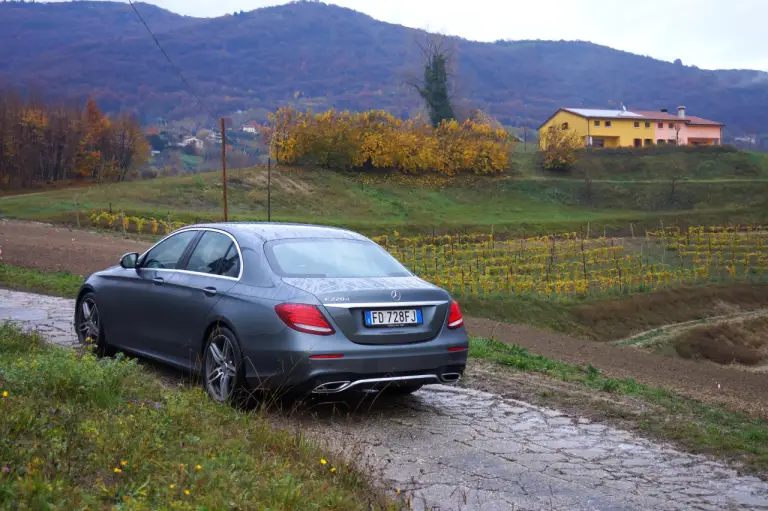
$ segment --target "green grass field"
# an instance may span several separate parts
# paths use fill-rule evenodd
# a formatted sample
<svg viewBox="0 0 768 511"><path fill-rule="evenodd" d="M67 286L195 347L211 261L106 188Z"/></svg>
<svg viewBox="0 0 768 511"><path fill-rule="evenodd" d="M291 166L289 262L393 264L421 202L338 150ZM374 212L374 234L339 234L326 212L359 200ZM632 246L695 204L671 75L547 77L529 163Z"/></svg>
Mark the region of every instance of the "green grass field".
<svg viewBox="0 0 768 511"><path fill-rule="evenodd" d="M365 476L310 444L297 433L278 430L258 411L248 413L214 403L201 388L170 384L137 363L122 356L112 359L100 359L88 352L80 352L44 344L41 339L4 324L0 332L0 509L50 509L52 504L61 509L172 509L189 510L230 508L237 509L378 509L395 507L369 486Z"/></svg>
<svg viewBox="0 0 768 511"><path fill-rule="evenodd" d="M343 173L314 169L282 169L273 173L272 220L330 224L354 229L373 235L396 230L403 233L448 232L489 232L504 233L574 231L589 224L594 231L627 230L631 222L639 228L658 226L658 222L689 224L757 223L764 220L768 209L768 158L752 153L697 154L690 151L676 155L633 157L621 155L584 158L591 166L591 183L585 183L581 166L568 175L546 174L536 170L535 153L516 155L509 175L495 177L461 176L451 178L406 176L392 173ZM81 223L87 220L87 211L100 210L124 211L127 215L166 219L170 210L173 221L219 220L223 217L221 173L212 173L65 189L0 200L0 214L10 217L76 224L75 209L81 210ZM228 185L230 216L237 220L266 220L266 169L258 168L230 171ZM672 189L670 174L682 175Z"/></svg>

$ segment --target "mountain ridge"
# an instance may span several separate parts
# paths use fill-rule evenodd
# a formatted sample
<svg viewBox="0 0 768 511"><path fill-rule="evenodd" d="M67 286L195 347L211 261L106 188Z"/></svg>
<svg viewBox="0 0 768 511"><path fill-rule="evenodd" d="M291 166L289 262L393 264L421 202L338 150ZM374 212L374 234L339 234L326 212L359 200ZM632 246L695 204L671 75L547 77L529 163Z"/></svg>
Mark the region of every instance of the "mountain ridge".
<svg viewBox="0 0 768 511"><path fill-rule="evenodd" d="M137 8L213 115L251 108L264 112L289 102L317 110L330 107L356 109L383 108L399 115L411 115L420 109L419 96L405 85L405 77L419 74L420 58L417 42L427 37L427 32L380 21L362 13L341 7L313 2L299 2L214 18L185 17L150 4L138 3ZM458 95L508 124L535 127L559 107L608 107L623 104L636 109L672 108L685 103L691 114L724 122L733 133L768 129L768 73L752 70L702 70L583 41L498 41L491 44L447 36L446 41L455 59ZM177 118L196 114L200 109L127 4L114 2L77 2L40 4L0 3L0 44L6 53L0 63L0 82L7 87L23 87L59 97L80 97L91 93L107 111L134 109L146 120L159 116Z"/></svg>

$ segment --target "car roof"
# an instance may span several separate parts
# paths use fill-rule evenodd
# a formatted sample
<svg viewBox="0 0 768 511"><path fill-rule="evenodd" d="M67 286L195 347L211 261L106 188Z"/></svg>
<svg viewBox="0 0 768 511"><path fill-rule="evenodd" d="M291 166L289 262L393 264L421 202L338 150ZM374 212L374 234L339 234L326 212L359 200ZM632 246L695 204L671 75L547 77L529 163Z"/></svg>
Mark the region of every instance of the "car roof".
<svg viewBox="0 0 768 511"><path fill-rule="evenodd" d="M226 231L233 235L242 234L252 234L266 241L286 239L313 238L345 239L368 240L364 236L351 231L339 228L308 224L288 223L237 222L201 224L187 226L187 228L212 228Z"/></svg>

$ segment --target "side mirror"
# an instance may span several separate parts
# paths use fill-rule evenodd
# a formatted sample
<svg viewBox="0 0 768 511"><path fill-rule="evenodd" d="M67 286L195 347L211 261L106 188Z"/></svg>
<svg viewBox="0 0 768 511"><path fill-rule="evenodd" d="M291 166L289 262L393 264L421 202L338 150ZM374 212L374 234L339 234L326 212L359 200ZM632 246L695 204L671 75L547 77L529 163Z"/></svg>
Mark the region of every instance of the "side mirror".
<svg viewBox="0 0 768 511"><path fill-rule="evenodd" d="M120 267L127 269L135 269L137 265L138 261L139 253L127 253L122 256L120 260Z"/></svg>

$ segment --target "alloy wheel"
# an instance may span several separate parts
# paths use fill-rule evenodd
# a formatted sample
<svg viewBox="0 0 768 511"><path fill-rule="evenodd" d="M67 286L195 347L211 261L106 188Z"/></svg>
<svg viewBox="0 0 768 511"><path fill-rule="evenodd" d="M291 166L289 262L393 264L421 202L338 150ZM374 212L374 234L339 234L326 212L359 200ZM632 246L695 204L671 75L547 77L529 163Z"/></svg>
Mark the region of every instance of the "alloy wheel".
<svg viewBox="0 0 768 511"><path fill-rule="evenodd" d="M96 343L99 341L100 329L100 318L98 308L94 300L90 297L83 300L80 306L80 323L78 326L81 342L90 343Z"/></svg>
<svg viewBox="0 0 768 511"><path fill-rule="evenodd" d="M211 396L218 401L225 402L231 397L236 381L235 351L229 338L222 334L218 334L213 337L209 343L206 361L206 388Z"/></svg>

